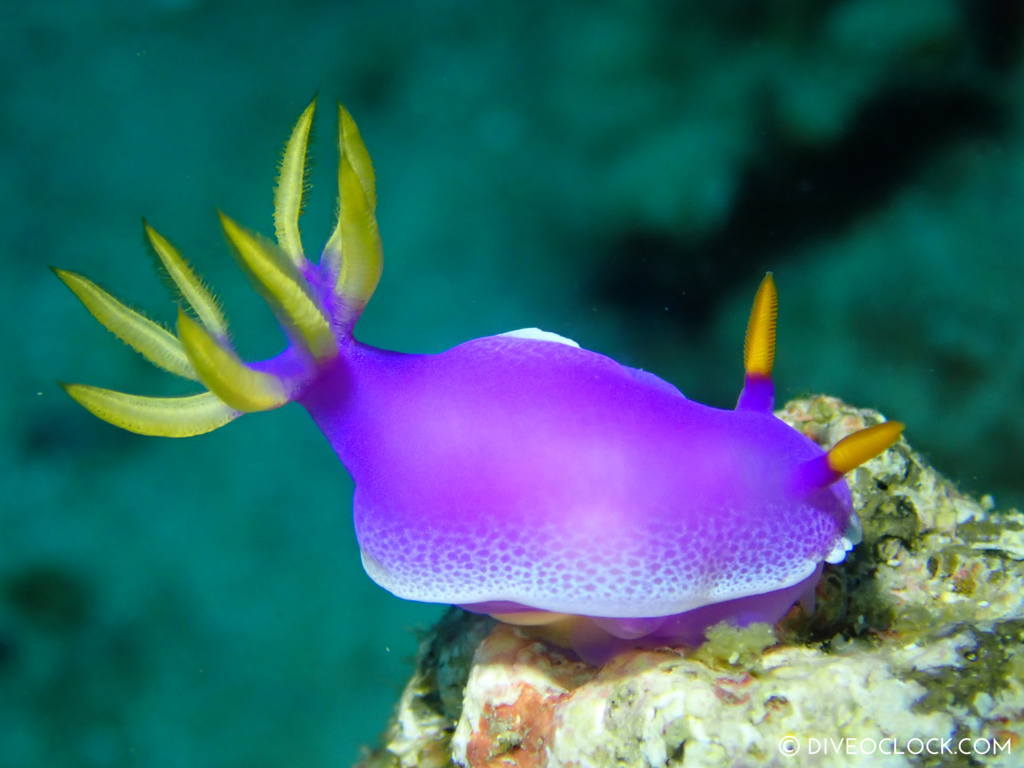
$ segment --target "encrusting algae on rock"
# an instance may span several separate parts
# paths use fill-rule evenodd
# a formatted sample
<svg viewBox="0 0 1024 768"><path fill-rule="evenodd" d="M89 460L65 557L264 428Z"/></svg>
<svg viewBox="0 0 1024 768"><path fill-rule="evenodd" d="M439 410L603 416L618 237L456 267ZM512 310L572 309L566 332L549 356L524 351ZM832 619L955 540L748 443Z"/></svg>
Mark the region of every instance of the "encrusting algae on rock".
<svg viewBox="0 0 1024 768"><path fill-rule="evenodd" d="M599 669L526 635L522 630L452 609L422 642L415 673L402 696L381 747L362 761L363 768L455 766L487 767L722 766L1018 766L1024 730L1024 663L1019 654L1024 634L1024 516L1019 511L997 512L988 496L978 500L963 495L902 441L853 472L849 479L854 505L863 525L863 541L842 564L827 567L817 590L814 612L796 607L774 628L761 623L739 630L723 625L710 629L708 642L696 649L676 648L623 651ZM833 398L822 396L792 401L778 415L826 448L854 431L884 420L875 411L855 409Z"/></svg>

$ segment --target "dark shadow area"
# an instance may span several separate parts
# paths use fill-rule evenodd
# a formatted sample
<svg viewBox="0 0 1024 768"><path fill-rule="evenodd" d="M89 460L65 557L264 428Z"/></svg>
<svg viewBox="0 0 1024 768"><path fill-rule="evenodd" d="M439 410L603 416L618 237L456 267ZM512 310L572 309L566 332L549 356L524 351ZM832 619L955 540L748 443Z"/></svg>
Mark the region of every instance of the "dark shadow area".
<svg viewBox="0 0 1024 768"><path fill-rule="evenodd" d="M633 230L611 240L606 257L609 267L594 272L600 282L594 288L603 300L633 314L668 307L681 324L689 328L701 327L723 298L731 294L735 283L771 265L779 266L792 258L798 247L841 231L859 218L881 208L936 155L961 142L1002 134L1008 121L998 100L974 87L947 84L894 87L868 101L840 140L828 147L806 147L779 141L745 172L731 209L720 229L699 243L689 243L655 231Z"/></svg>
<svg viewBox="0 0 1024 768"><path fill-rule="evenodd" d="M983 67L999 73L1009 72L1019 59L1024 41L1024 4L1016 0L961 0L960 6L966 22L966 28L972 40L980 63Z"/></svg>

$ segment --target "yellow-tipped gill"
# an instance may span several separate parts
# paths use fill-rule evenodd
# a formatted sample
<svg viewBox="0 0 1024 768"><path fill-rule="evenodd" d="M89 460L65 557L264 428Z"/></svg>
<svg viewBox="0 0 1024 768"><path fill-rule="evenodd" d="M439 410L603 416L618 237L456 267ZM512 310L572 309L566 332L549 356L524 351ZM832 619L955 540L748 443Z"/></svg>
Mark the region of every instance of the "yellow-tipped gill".
<svg viewBox="0 0 1024 768"><path fill-rule="evenodd" d="M281 250L296 267L300 267L305 261L298 222L301 214L307 185L308 165L308 146L316 105L315 97L298 118L288 140L280 163L278 179L274 197L274 219L277 240Z"/></svg>
<svg viewBox="0 0 1024 768"><path fill-rule="evenodd" d="M243 265L256 282L281 323L292 332L292 336L316 359L331 358L337 351L337 345L327 315L319 306L309 285L296 268L274 245L242 227L221 212L220 219L226 235Z"/></svg>
<svg viewBox="0 0 1024 768"><path fill-rule="evenodd" d="M183 397L151 397L134 395L82 384L61 384L68 395L94 415L110 424L135 433L151 436L176 437L188 437L206 433L225 425L241 414L209 392Z"/></svg>
<svg viewBox="0 0 1024 768"><path fill-rule="evenodd" d="M171 243L145 221L143 221L144 230L148 241L166 273L174 283L184 301L214 335L226 339L228 335L228 326L221 309L216 299L188 263Z"/></svg>
<svg viewBox="0 0 1024 768"><path fill-rule="evenodd" d="M263 411L278 407L289 401L282 382L278 377L253 369L240 360L227 342L215 338L201 325L190 318L185 312L181 311L178 316L178 334L187 353L202 382L218 397L231 407L243 412Z"/></svg>
<svg viewBox="0 0 1024 768"><path fill-rule="evenodd" d="M141 313L128 307L94 283L83 276L71 271L54 268L54 272L76 296L90 313L108 330L153 364L181 377L193 380L199 379L179 340L167 330Z"/></svg>
<svg viewBox="0 0 1024 768"><path fill-rule="evenodd" d="M375 217L376 189L372 163L352 116L339 105L338 220L317 267L304 256L299 223L307 189L308 153L316 104L314 100L305 108L294 125L283 151L274 196L275 244L247 230L222 213L221 222L229 243L295 344L298 354L280 369L269 363L251 367L239 358L230 342L227 322L215 296L167 238L143 221L145 236L180 300L176 334L126 305L83 276L66 270L53 270L99 322L152 363L182 377L201 382L209 391L183 397L146 397L80 384L63 385L70 396L96 416L113 424L141 434L180 437L201 434L223 426L243 412L266 410L285 404L317 367L334 357L375 288L381 274L381 246Z"/></svg>
<svg viewBox="0 0 1024 768"><path fill-rule="evenodd" d="M375 216L376 196L375 177L370 157L354 121L346 109L339 105L338 110L339 129L338 216L336 225L325 247L323 259L335 275L334 292L341 302L342 321L347 324L354 323L371 297L379 281L382 270L382 247Z"/></svg>

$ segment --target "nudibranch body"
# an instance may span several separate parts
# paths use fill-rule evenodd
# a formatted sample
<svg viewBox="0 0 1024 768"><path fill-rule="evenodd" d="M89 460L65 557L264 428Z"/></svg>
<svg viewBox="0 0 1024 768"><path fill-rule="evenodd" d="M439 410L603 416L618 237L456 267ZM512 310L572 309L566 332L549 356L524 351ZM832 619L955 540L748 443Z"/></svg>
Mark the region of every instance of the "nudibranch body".
<svg viewBox="0 0 1024 768"><path fill-rule="evenodd" d="M554 334L528 329L469 341L439 354L403 354L376 349L355 340L352 329L381 276L381 247L374 216L376 190L371 161L350 115L339 106L339 220L317 264L306 260L297 226L304 189L306 153L314 104L301 115L285 148L275 200L276 245L221 217L227 238L284 326L290 344L272 359L246 365L232 349L224 316L210 292L169 242L146 224L148 240L181 294L176 335L124 305L83 276L57 269L57 273L102 324L161 368L201 382L209 391L183 398L141 397L83 385L66 385L69 395L103 420L141 434L181 437L209 432L246 412L272 409L293 401L305 406L355 481L354 520L365 569L377 583L404 599L455 604L525 626L595 662L624 646L695 643L711 623L776 621L799 599L810 595L825 562L838 562L857 540L857 523L842 475L897 440L902 425L892 421L856 433L826 452L773 415L772 369L777 299L771 274L760 283L744 348L745 384L734 411L688 401L676 388L650 373L627 367Z"/></svg>

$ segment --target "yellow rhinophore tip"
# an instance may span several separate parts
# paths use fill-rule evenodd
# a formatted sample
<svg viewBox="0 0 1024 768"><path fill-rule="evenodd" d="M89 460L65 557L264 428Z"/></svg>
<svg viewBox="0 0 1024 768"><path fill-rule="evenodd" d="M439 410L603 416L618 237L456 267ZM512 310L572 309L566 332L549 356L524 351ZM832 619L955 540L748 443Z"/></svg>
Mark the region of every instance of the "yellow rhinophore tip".
<svg viewBox="0 0 1024 768"><path fill-rule="evenodd" d="M178 334L192 364L202 381L216 396L233 409L243 412L265 411L288 403L288 396L280 379L270 374L253 369L241 361L227 342L214 337L200 324L193 320L183 311L178 311Z"/></svg>
<svg viewBox="0 0 1024 768"><path fill-rule="evenodd" d="M746 374L770 377L774 363L778 304L778 297L771 271L762 279L755 297L748 322L744 345L744 366Z"/></svg>
<svg viewBox="0 0 1024 768"><path fill-rule="evenodd" d="M836 473L843 474L848 472L884 451L897 440L906 426L900 421L889 421L856 432L839 441L827 454L828 467Z"/></svg>

